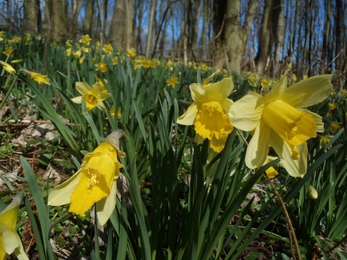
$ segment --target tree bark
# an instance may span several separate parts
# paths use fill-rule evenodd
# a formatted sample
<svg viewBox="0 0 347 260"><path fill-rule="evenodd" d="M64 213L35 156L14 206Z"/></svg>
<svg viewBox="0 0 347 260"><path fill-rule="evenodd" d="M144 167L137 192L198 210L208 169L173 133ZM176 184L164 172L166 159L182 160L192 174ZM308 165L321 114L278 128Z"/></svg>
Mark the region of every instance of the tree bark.
<svg viewBox="0 0 347 260"><path fill-rule="evenodd" d="M126 21L127 17L126 0L118 0L115 2L113 15L110 28L109 39L110 43L112 44L114 48L125 48L126 46L126 42L127 30L126 25L127 25Z"/></svg>
<svg viewBox="0 0 347 260"><path fill-rule="evenodd" d="M23 7L24 5L24 20L25 26L29 32L33 33L37 31L38 23L37 17L38 15L38 11L37 0L24 0Z"/></svg>
<svg viewBox="0 0 347 260"><path fill-rule="evenodd" d="M151 0L150 15L148 30L147 37L146 49L146 53L145 54L146 58L149 58L150 54L150 52L152 37L153 28L155 21L155 16L156 6L157 0Z"/></svg>
<svg viewBox="0 0 347 260"><path fill-rule="evenodd" d="M91 36L92 23L93 17L93 13L94 1L96 0L87 0L86 6L85 9L85 16L83 22L83 35L89 34Z"/></svg>
<svg viewBox="0 0 347 260"><path fill-rule="evenodd" d="M256 0L249 0L248 5L243 26L240 23L241 0L227 1L219 0L215 0L213 7L214 12L213 19L213 26L215 42L214 47L214 59L215 65L218 69L222 69L226 64L225 51L227 55L229 67L230 71L241 72L241 67L242 57L245 50L251 25L253 20L258 1Z"/></svg>

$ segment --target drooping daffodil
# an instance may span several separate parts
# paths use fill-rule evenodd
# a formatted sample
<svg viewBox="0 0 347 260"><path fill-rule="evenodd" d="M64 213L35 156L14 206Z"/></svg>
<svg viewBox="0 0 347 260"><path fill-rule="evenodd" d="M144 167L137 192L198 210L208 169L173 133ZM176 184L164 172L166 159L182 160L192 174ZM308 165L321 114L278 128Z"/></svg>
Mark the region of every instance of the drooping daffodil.
<svg viewBox="0 0 347 260"><path fill-rule="evenodd" d="M43 83L49 85L51 85L49 81L49 79L47 75L43 75L43 74L30 71L29 71L25 69L21 69L24 71L34 80L39 83Z"/></svg>
<svg viewBox="0 0 347 260"><path fill-rule="evenodd" d="M184 125L194 125L195 130L198 135L205 139L207 138L211 141L214 140L222 140L223 136L230 134L233 130L233 126L231 123L227 114L233 102L228 97L231 93L233 89L233 82L230 78L226 78L218 82L210 84L206 90L201 84L194 83L189 86L192 98L194 101L183 115L177 119L177 123Z"/></svg>
<svg viewBox="0 0 347 260"><path fill-rule="evenodd" d="M69 211L81 216L85 216L86 211L92 207L96 202L96 209L99 221L101 225L105 224L111 215L115 207L117 192L117 186L116 181L120 174L120 169L124 166L119 162L117 157L124 158L126 154L119 150L119 138L127 138L123 130L118 129L114 131L91 153L86 154L80 169L67 181L55 187L50 193L48 199L48 205L57 206L71 203Z"/></svg>
<svg viewBox="0 0 347 260"><path fill-rule="evenodd" d="M0 64L3 68L5 70L9 73L12 74L16 72L16 70L9 64L3 61L0 61Z"/></svg>
<svg viewBox="0 0 347 260"><path fill-rule="evenodd" d="M287 88L288 79L287 74L290 68L288 67L284 75L274 87L264 96L254 93L250 93L246 95L231 106L229 112L230 121L236 127L245 131L255 131L247 149L245 161L248 168L260 168L267 159L270 144L275 151L280 159L282 164L289 174L294 177L302 177L306 174L307 166L307 140L317 136L316 132L324 132L324 125L320 116L303 108L314 105L321 102L329 96L332 91L332 86L330 82L331 75L325 75L313 77L297 83Z"/></svg>
<svg viewBox="0 0 347 260"><path fill-rule="evenodd" d="M13 200L0 214L0 260L7 259L7 256L14 253L18 259L23 260L29 260L29 259L25 252L20 238L16 231L16 226L18 214L19 207L22 200L24 196L24 192L22 191L17 194Z"/></svg>
<svg viewBox="0 0 347 260"><path fill-rule="evenodd" d="M71 99L73 102L78 103L82 103L82 98L84 99L86 103L87 109L89 111L96 107L106 112L106 108L103 102L103 100L104 100L110 97L111 95L110 93L106 93L101 90L101 87L99 82L95 83L91 88L87 83L81 82L76 82L76 87L78 91L83 96L79 96Z"/></svg>

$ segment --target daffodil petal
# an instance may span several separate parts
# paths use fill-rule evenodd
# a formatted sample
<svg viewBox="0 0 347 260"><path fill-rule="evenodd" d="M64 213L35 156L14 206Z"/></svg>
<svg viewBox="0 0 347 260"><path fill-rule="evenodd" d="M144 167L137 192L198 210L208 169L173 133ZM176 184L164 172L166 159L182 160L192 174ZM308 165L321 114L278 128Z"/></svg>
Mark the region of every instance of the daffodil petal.
<svg viewBox="0 0 347 260"><path fill-rule="evenodd" d="M326 99L333 91L333 87L330 80L333 75L322 75L318 76L315 76L299 82L289 87L286 92L284 97L282 97L282 100L287 103L294 107L300 108L307 107L314 105Z"/></svg>
<svg viewBox="0 0 347 260"><path fill-rule="evenodd" d="M266 162L269 151L269 147L270 137L273 131L264 122L260 121L260 122L256 128L255 127L255 132L247 148L245 160L247 167L252 168L250 169L258 168L264 165L265 161Z"/></svg>
<svg viewBox="0 0 347 260"><path fill-rule="evenodd" d="M78 104L82 103L82 96L77 96L79 97L72 98L71 101L73 101L73 102Z"/></svg>
<svg viewBox="0 0 347 260"><path fill-rule="evenodd" d="M80 170L76 172L73 176L63 183L55 187L50 193L48 199L48 205L57 206L66 204L70 203L70 198L73 192L77 186L80 180L81 176L81 168Z"/></svg>
<svg viewBox="0 0 347 260"><path fill-rule="evenodd" d="M98 99L102 101L109 98L110 96L111 98L111 93L99 92L98 95L99 93Z"/></svg>
<svg viewBox="0 0 347 260"><path fill-rule="evenodd" d="M214 83L211 84L207 90L206 89L205 96L207 97L211 100L221 101L227 98L231 93L234 87L233 80L232 80L229 78L224 78L224 79L218 82Z"/></svg>
<svg viewBox="0 0 347 260"><path fill-rule="evenodd" d="M308 114L310 114L313 118L317 127L317 130L315 131L322 133L324 132L324 123L322 121L322 117L319 115L311 111L304 109L303 111Z"/></svg>
<svg viewBox="0 0 347 260"><path fill-rule="evenodd" d="M266 104L274 101L283 97L284 93L286 93L287 87L287 80L288 82L287 73L289 72L290 68L290 66L287 66L287 68L283 76L273 88L264 96L264 100Z"/></svg>
<svg viewBox="0 0 347 260"><path fill-rule="evenodd" d="M92 89L88 84L87 84L83 82L76 82L76 88L80 94L84 95L86 93L93 90Z"/></svg>
<svg viewBox="0 0 347 260"><path fill-rule="evenodd" d="M18 235L14 229L13 229L8 228L3 231L3 234L2 234L5 239L3 239L3 245L6 252L6 253L10 255L11 254L14 252L15 248L19 247L19 245L21 242L20 237L19 239Z"/></svg>
<svg viewBox="0 0 347 260"><path fill-rule="evenodd" d="M250 93L245 96L239 100L232 104L229 110L229 117L232 124L236 127L242 130L246 131L250 131L254 129L258 124L261 118L264 107L263 97L256 93Z"/></svg>
<svg viewBox="0 0 347 260"><path fill-rule="evenodd" d="M199 84L198 83L194 83L189 86L191 92L191 96L194 101L196 101L200 99L202 99L202 97L206 91L206 89Z"/></svg>
<svg viewBox="0 0 347 260"><path fill-rule="evenodd" d="M71 201L69 212L72 212L81 216L85 216L85 212L92 207L95 202L99 201L103 198L109 196L110 192L110 188L107 182L106 178L107 176L96 169L82 169L80 181L75 189L72 194L70 199Z"/></svg>
<svg viewBox="0 0 347 260"><path fill-rule="evenodd" d="M108 219L109 219L115 208L117 197L117 179L114 179L110 194L109 196L104 198L97 202L96 203L96 209L98 217L99 222L101 225L105 225Z"/></svg>
<svg viewBox="0 0 347 260"><path fill-rule="evenodd" d="M105 112L107 111L107 110L103 102L99 100L98 105L97 103L97 107Z"/></svg>
<svg viewBox="0 0 347 260"><path fill-rule="evenodd" d="M307 168L307 153L308 151L306 141L302 144L295 147L299 153L297 161L292 159L292 150L288 144L276 133L275 134L274 130L270 137L270 144L274 149L281 160L281 163L283 166L292 177L302 177L306 174Z"/></svg>
<svg viewBox="0 0 347 260"><path fill-rule="evenodd" d="M198 111L197 106L194 102L192 105L190 105L185 113L177 119L177 123L183 125L193 125Z"/></svg>
<svg viewBox="0 0 347 260"><path fill-rule="evenodd" d="M220 103L224 112L227 114L228 113L231 106L234 102L231 100L227 98L224 98L224 99L220 101Z"/></svg>

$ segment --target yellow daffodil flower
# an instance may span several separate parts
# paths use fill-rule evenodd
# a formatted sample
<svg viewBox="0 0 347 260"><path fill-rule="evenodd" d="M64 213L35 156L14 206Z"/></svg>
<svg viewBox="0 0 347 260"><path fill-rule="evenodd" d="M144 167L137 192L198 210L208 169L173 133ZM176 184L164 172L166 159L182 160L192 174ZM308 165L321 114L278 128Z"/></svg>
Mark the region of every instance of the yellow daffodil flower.
<svg viewBox="0 0 347 260"><path fill-rule="evenodd" d="M5 50L3 53L7 56L9 56L14 50L11 46L7 46L6 45Z"/></svg>
<svg viewBox="0 0 347 260"><path fill-rule="evenodd" d="M328 105L330 109L331 110L337 109L335 108L337 107L335 103L328 103Z"/></svg>
<svg viewBox="0 0 347 260"><path fill-rule="evenodd" d="M171 78L167 80L167 84L172 86L174 88L176 85L178 81L178 77L171 77Z"/></svg>
<svg viewBox="0 0 347 260"><path fill-rule="evenodd" d="M120 175L120 170L123 166L118 160L117 155L120 159L125 157L125 153L121 152L119 148L119 138L127 138L123 130L118 129L114 131L91 153L86 154L83 160L81 167L70 179L54 188L49 195L48 200L48 205L57 206L71 203L68 211L79 215L83 217L88 209L90 209L96 202L96 210L98 215L98 219L101 225L105 224L114 210L116 204L117 188L116 180Z"/></svg>
<svg viewBox="0 0 347 260"><path fill-rule="evenodd" d="M127 54L131 57L134 57L136 54L136 50L134 48L130 48L132 49L128 50Z"/></svg>
<svg viewBox="0 0 347 260"><path fill-rule="evenodd" d="M19 192L15 197L11 203L11 204L6 207L0 214L0 260L7 259L7 255L15 254L18 259L23 260L29 260L29 259L24 250L22 242L19 236L16 231L16 226L19 208L21 202L24 196L24 192Z"/></svg>
<svg viewBox="0 0 347 260"><path fill-rule="evenodd" d="M88 45L90 43L91 39L87 33L86 35L82 36L82 38L78 41L86 45Z"/></svg>
<svg viewBox="0 0 347 260"><path fill-rule="evenodd" d="M247 132L256 129L247 149L245 161L248 168L258 168L262 166L266 160L269 152L269 145L273 147L280 159L282 164L292 177L305 176L307 168L307 146L306 141L311 138L316 136L316 131L320 132L324 132L324 125L320 116L302 108L311 106L320 102L327 98L332 90L332 86L330 82L331 75L327 75L312 77L304 81L301 81L287 88L287 74L289 71L289 66L284 75L280 80L264 97L256 93L251 93L246 95L232 105L229 111L229 116L232 124L236 127Z"/></svg>
<svg viewBox="0 0 347 260"><path fill-rule="evenodd" d="M141 63L142 67L147 68L149 68L150 65L149 60L145 59L142 59L142 65Z"/></svg>
<svg viewBox="0 0 347 260"><path fill-rule="evenodd" d="M265 171L269 178L271 179L275 178L278 174L278 173L272 165L271 167L270 167ZM277 159L277 157L267 156L267 161L266 159L264 165L268 163Z"/></svg>
<svg viewBox="0 0 347 260"><path fill-rule="evenodd" d="M95 79L100 85L101 90L106 93L108 92L102 81L96 76L95 75ZM105 79L104 80L107 84L107 80Z"/></svg>
<svg viewBox="0 0 347 260"><path fill-rule="evenodd" d="M5 31L0 31L0 37L5 38L6 36L6 35Z"/></svg>
<svg viewBox="0 0 347 260"><path fill-rule="evenodd" d="M262 81L262 86L264 91L266 91L267 90L269 85L269 81L267 79L263 78Z"/></svg>
<svg viewBox="0 0 347 260"><path fill-rule="evenodd" d="M32 79L39 83L43 83L49 85L51 85L49 81L49 79L47 75L43 75L40 73L33 72L23 69L21 70L25 71L28 75L29 74Z"/></svg>
<svg viewBox="0 0 347 260"><path fill-rule="evenodd" d="M66 49L64 53L65 55L65 56L69 57L72 53L72 48L67 48L69 49Z"/></svg>
<svg viewBox="0 0 347 260"><path fill-rule="evenodd" d="M22 62L22 59L18 59L16 60L12 60L11 63L18 63Z"/></svg>
<svg viewBox="0 0 347 260"><path fill-rule="evenodd" d="M105 44L103 49L105 53L110 54L108 53L112 53L113 49L112 45L110 44Z"/></svg>
<svg viewBox="0 0 347 260"><path fill-rule="evenodd" d="M346 94L346 90L342 89L340 89L340 92L341 96L347 95Z"/></svg>
<svg viewBox="0 0 347 260"><path fill-rule="evenodd" d="M201 84L195 83L190 85L191 94L194 101L183 115L177 119L177 123L184 125L194 125L196 133L205 139L208 138L210 141L214 139L222 139L223 136L232 133L233 127L227 115L226 115L233 102L228 97L231 93L234 87L232 79L226 78L218 82L211 84L206 90Z"/></svg>
<svg viewBox="0 0 347 260"><path fill-rule="evenodd" d="M293 72L292 77L292 79L295 83L297 80L297 78L295 74Z"/></svg>
<svg viewBox="0 0 347 260"><path fill-rule="evenodd" d="M78 51L71 53L76 57L74 58L78 58L76 59L80 58L82 53L81 50L79 50Z"/></svg>
<svg viewBox="0 0 347 260"><path fill-rule="evenodd" d="M13 42L17 43L22 41L22 38L18 37L14 37L13 40Z"/></svg>
<svg viewBox="0 0 347 260"><path fill-rule="evenodd" d="M0 61L0 64L3 68L4 69L9 73L11 74L16 72L16 70L9 64L3 61Z"/></svg>
<svg viewBox="0 0 347 260"><path fill-rule="evenodd" d="M104 104L103 105L103 100L104 100L110 97L112 95L109 93L104 93L100 88L100 83L95 83L92 88L87 84L83 82L76 82L76 87L78 91L83 96L79 96L71 99L73 102L78 103L82 103L82 98L84 99L86 103L87 109L89 111L96 107L106 112L106 108Z"/></svg>
<svg viewBox="0 0 347 260"><path fill-rule="evenodd" d="M150 66L151 68L155 68L156 66L156 62L153 58L150 62Z"/></svg>
<svg viewBox="0 0 347 260"><path fill-rule="evenodd" d="M334 122L329 122L330 128L331 128L333 132L337 132L338 131L342 128L338 123Z"/></svg>
<svg viewBox="0 0 347 260"><path fill-rule="evenodd" d="M116 114L116 110L114 105L112 105L110 112L111 116L114 118ZM120 119L122 114L121 113L121 108L119 107L117 115L118 119Z"/></svg>
<svg viewBox="0 0 347 260"><path fill-rule="evenodd" d="M104 62L102 61L98 64L96 64L97 69L98 69L103 73L107 71L107 64Z"/></svg>
<svg viewBox="0 0 347 260"><path fill-rule="evenodd" d="M92 49L84 46L82 46L81 50L86 53L90 53L88 52Z"/></svg>
<svg viewBox="0 0 347 260"><path fill-rule="evenodd" d="M308 77L308 75L304 75L303 78L303 80L306 80Z"/></svg>

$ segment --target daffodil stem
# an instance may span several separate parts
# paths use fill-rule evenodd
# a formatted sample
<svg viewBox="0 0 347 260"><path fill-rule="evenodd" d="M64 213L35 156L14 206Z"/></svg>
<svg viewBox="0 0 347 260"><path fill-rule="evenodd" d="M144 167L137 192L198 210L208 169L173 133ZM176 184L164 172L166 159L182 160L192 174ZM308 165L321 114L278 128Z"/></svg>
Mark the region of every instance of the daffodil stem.
<svg viewBox="0 0 347 260"><path fill-rule="evenodd" d="M294 229L291 222L289 215L284 202L279 193L275 187L266 173L264 171L264 174L271 186L275 192L281 203L285 217L286 217L289 227L291 235L290 237L294 240L294 242L297 254L298 254L298 259L301 260L302 260L299 247Z"/></svg>

